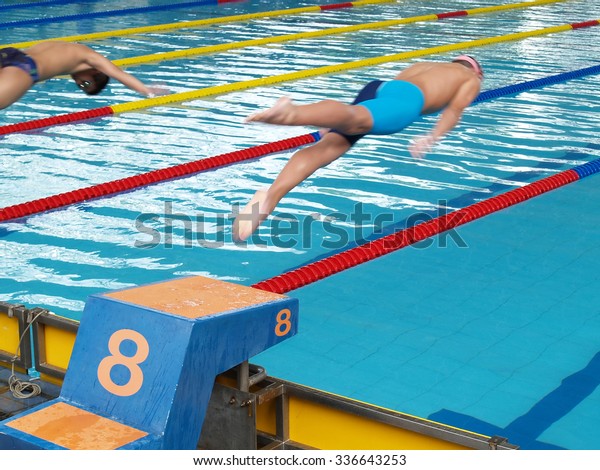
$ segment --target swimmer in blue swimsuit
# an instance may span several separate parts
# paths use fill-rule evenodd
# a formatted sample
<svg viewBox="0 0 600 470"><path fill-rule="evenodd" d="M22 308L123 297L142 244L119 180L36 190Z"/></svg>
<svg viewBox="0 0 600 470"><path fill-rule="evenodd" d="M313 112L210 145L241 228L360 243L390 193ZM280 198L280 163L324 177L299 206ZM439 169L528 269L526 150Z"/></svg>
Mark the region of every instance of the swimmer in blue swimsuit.
<svg viewBox="0 0 600 470"><path fill-rule="evenodd" d="M424 115L440 112L440 116L431 133L415 140L408 149L414 158L421 158L431 146L457 125L464 111L479 94L483 75L482 67L472 56L462 55L447 63L422 62L411 66L397 75L394 80L386 81L376 80L369 83L361 90L351 105L332 100L326 100L306 105L296 105L287 97L281 97L272 108L252 115L245 121L294 126L314 126L326 129L318 142L295 153L269 188L258 191L234 221L233 236L236 241L246 240L286 194L320 168L332 162L351 149L356 142L368 134L391 134L399 132Z"/></svg>
<svg viewBox="0 0 600 470"><path fill-rule="evenodd" d="M153 96L169 93L166 89L159 87L148 87L131 75L123 71L106 58L84 45L59 41L43 41L25 50L21 50L11 47L0 49L0 109L6 108L18 100L37 82L64 75L70 75L80 89L88 95L95 95L102 91L107 84L110 78L114 78L129 88L145 96Z"/></svg>

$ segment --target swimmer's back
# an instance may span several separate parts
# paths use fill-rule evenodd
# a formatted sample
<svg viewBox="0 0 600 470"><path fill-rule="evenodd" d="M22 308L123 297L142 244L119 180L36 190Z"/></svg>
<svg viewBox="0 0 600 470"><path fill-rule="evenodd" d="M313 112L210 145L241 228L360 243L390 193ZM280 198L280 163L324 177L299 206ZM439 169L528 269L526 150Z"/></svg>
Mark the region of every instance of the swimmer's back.
<svg viewBox="0 0 600 470"><path fill-rule="evenodd" d="M423 115L436 112L446 107L454 100L467 101L466 106L478 95L480 88L480 80L474 71L458 63L442 63L425 62L415 64L399 73L394 79L408 81L420 88L424 96Z"/></svg>

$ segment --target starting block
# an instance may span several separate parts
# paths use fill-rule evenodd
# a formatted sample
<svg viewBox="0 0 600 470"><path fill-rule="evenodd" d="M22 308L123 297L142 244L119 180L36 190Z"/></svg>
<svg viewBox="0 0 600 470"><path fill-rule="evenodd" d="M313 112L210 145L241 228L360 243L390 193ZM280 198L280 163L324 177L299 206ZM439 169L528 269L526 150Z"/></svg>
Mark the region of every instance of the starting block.
<svg viewBox="0 0 600 470"><path fill-rule="evenodd" d="M296 334L298 318L298 300L236 284L195 276L92 296L86 303L68 368L59 397L0 423L0 449L71 449L75 450L148 449L195 449L197 444L216 376Z"/></svg>

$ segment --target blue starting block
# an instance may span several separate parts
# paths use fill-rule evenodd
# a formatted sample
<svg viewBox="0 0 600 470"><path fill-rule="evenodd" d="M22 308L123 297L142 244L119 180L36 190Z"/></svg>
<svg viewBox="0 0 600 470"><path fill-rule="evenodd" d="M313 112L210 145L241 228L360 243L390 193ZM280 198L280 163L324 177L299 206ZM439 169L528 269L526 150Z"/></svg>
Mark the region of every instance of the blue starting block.
<svg viewBox="0 0 600 470"><path fill-rule="evenodd" d="M0 422L0 449L196 449L215 377L270 347L296 334L298 317L298 300L236 284L195 276L118 291L90 297L85 307L68 368L59 397L21 414Z"/></svg>

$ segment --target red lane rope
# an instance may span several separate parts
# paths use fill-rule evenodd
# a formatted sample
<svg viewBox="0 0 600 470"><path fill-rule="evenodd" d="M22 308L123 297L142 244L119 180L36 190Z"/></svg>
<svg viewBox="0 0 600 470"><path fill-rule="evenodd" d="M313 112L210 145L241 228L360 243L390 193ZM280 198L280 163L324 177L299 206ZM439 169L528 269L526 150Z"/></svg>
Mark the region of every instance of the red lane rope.
<svg viewBox="0 0 600 470"><path fill-rule="evenodd" d="M55 125L65 124L113 115L114 111L111 107L107 106L107 107L96 108L88 110L60 115L13 124L2 126L0 126L0 135L4 135L54 126Z"/></svg>
<svg viewBox="0 0 600 470"><path fill-rule="evenodd" d="M235 151L166 168L151 171L112 181L19 204L0 208L0 222L18 218L109 195L120 193L136 188L216 168L260 157L268 154L287 150L311 143L316 142L318 133L311 133L252 147L247 149Z"/></svg>
<svg viewBox="0 0 600 470"><path fill-rule="evenodd" d="M576 23L571 24L572 29L578 29L587 27L600 25L600 20L591 20L589 21L588 21Z"/></svg>
<svg viewBox="0 0 600 470"><path fill-rule="evenodd" d="M579 179L579 175L575 170L570 169L524 186L490 198L436 218L396 232L376 240L347 250L255 284L252 287L271 292L282 294L299 288L334 274L421 241L492 213L516 204L570 183Z"/></svg>
<svg viewBox="0 0 600 470"><path fill-rule="evenodd" d="M466 16L469 14L467 10L463 10L461 11L456 11L444 13L436 14L436 16L440 19L444 19L462 16Z"/></svg>
<svg viewBox="0 0 600 470"><path fill-rule="evenodd" d="M347 8L354 7L353 3L351 2L344 2L346 3L342 3L327 5L319 6L320 9L324 11L326 10L330 10L343 8Z"/></svg>

